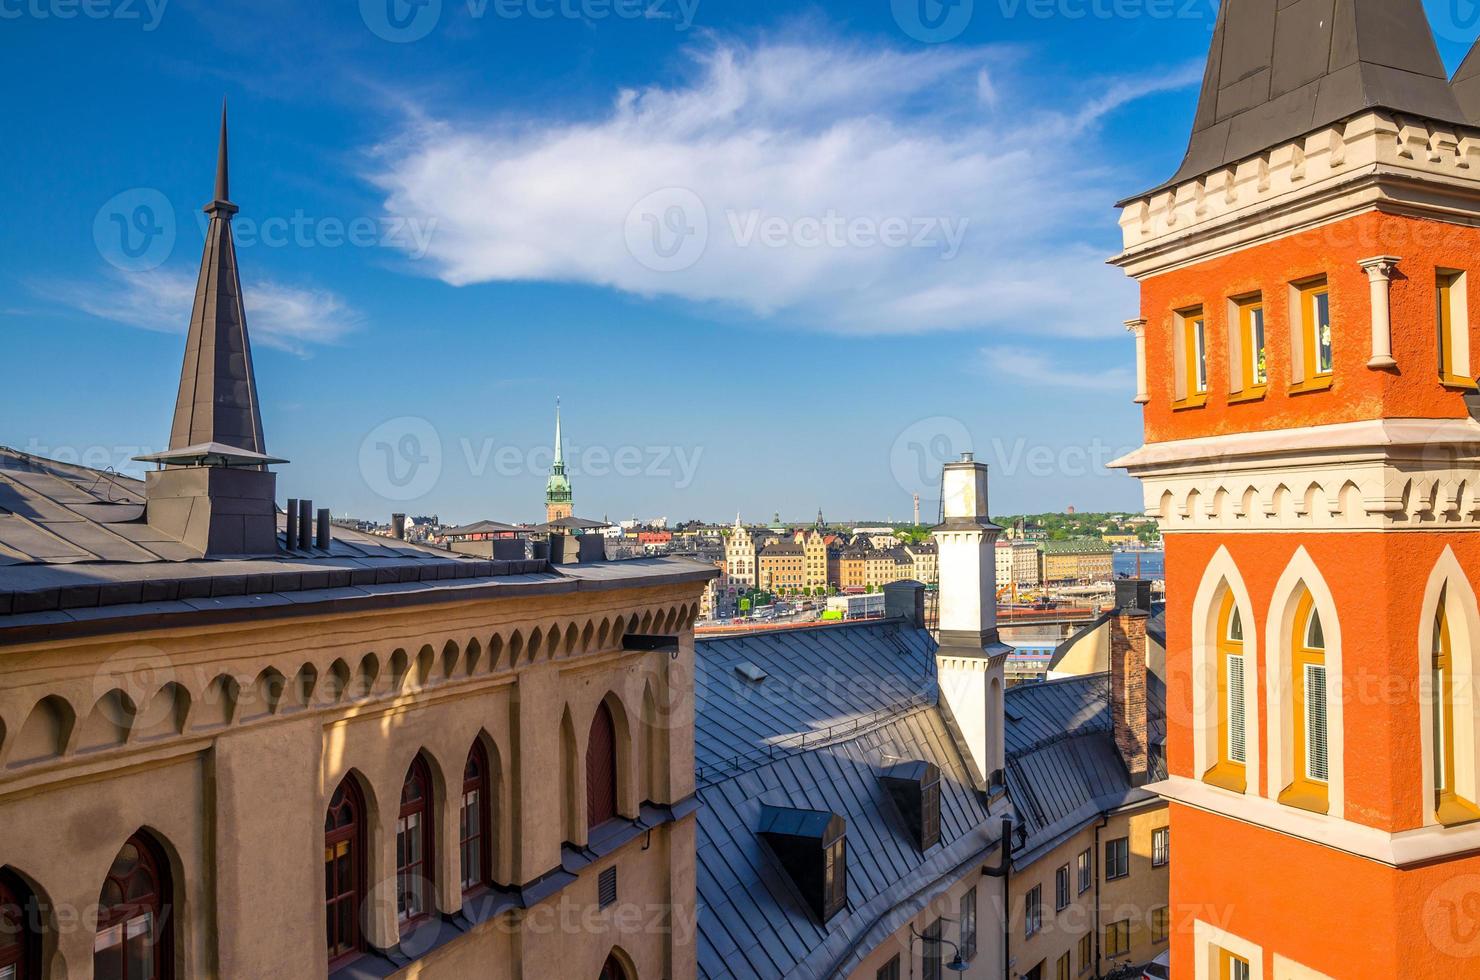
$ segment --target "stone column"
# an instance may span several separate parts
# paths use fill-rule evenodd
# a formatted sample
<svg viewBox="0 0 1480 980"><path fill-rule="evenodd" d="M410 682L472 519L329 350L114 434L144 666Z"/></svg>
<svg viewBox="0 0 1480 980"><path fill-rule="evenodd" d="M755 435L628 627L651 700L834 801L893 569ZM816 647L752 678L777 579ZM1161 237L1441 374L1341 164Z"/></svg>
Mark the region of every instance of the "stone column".
<svg viewBox="0 0 1480 980"><path fill-rule="evenodd" d="M1390 282L1400 258L1392 256L1380 256L1359 261L1359 265L1368 274L1371 296L1372 355L1367 367L1374 369L1386 369L1397 367L1391 349Z"/></svg>
<svg viewBox="0 0 1480 980"><path fill-rule="evenodd" d="M1137 404L1147 404L1150 400L1148 390L1145 329L1148 323L1144 318L1125 321L1125 325L1128 331L1134 335L1135 341L1136 373L1136 395L1133 401Z"/></svg>

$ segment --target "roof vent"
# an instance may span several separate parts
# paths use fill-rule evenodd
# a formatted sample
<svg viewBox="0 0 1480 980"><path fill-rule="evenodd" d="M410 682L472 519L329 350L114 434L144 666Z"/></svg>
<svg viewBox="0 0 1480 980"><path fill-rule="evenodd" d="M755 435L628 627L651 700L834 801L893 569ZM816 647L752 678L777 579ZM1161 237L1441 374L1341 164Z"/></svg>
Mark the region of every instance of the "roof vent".
<svg viewBox="0 0 1480 980"><path fill-rule="evenodd" d="M940 842L940 776L938 766L918 759L895 763L883 772L881 780L922 852Z"/></svg>
<svg viewBox="0 0 1480 980"><path fill-rule="evenodd" d="M842 816L829 812L763 805L758 833L769 844L813 914L824 924L847 906L846 822Z"/></svg>
<svg viewBox="0 0 1480 980"><path fill-rule="evenodd" d="M745 680L756 683L766 680L768 676L767 672L750 661L744 661L734 666L734 672Z"/></svg>

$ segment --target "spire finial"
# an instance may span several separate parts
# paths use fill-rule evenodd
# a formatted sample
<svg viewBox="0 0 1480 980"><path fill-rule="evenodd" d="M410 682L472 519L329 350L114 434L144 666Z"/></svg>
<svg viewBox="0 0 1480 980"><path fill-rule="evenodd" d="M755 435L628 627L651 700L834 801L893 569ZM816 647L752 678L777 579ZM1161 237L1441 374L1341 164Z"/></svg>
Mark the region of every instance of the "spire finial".
<svg viewBox="0 0 1480 980"><path fill-rule="evenodd" d="M557 395L556 429L555 433L554 456L554 461L557 465L563 462L563 452L561 426L561 403L560 396Z"/></svg>
<svg viewBox="0 0 1480 980"><path fill-rule="evenodd" d="M214 200L218 202L229 202L228 138L227 119L227 99L223 97L217 171L216 176Z"/></svg>

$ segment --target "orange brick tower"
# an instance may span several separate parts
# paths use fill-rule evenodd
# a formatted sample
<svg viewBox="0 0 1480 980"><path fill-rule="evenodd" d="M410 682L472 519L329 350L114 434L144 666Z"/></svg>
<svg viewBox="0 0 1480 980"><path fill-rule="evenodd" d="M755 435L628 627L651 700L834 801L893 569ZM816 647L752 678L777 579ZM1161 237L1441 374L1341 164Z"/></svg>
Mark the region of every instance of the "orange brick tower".
<svg viewBox="0 0 1480 980"><path fill-rule="evenodd" d="M1187 157L1171 182L1121 204L1125 251L1114 261L1141 283L1141 318L1133 320L1146 445L1116 463L1143 480L1147 513L1159 519L1167 542L1168 780L1155 786L1171 801L1173 977L1203 980L1480 976L1480 608L1480 446L1470 305L1480 313L1480 53L1447 78L1420 0L1224 0Z"/></svg>

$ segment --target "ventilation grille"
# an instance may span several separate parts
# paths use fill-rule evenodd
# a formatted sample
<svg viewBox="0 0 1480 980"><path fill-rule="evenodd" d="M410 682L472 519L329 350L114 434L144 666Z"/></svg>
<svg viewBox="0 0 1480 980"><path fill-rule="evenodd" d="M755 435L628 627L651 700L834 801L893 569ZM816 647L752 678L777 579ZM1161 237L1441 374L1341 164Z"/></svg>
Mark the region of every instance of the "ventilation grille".
<svg viewBox="0 0 1480 980"><path fill-rule="evenodd" d="M617 870L614 866L602 871L599 876L598 885L599 908L606 909L617 902Z"/></svg>

